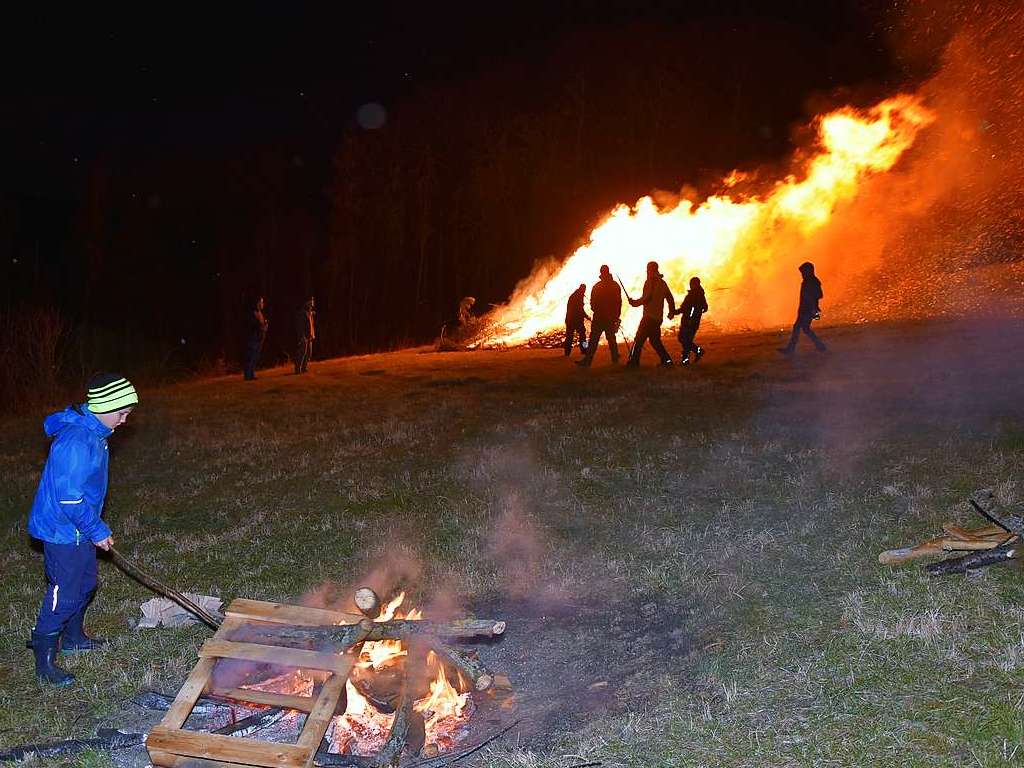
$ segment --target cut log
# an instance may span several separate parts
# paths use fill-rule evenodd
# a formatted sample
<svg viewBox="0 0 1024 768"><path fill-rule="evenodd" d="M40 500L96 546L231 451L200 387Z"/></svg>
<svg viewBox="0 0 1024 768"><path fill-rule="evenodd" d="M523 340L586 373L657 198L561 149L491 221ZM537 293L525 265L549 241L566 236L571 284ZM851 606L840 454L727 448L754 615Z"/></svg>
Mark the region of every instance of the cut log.
<svg viewBox="0 0 1024 768"><path fill-rule="evenodd" d="M933 576L957 573L964 573L969 570L980 568L1009 560L1017 556L1017 545L1012 543L985 551L974 552L963 557L949 559L927 566L928 573Z"/></svg>
<svg viewBox="0 0 1024 768"><path fill-rule="evenodd" d="M993 525L986 526L974 529L968 529L954 523L945 523L942 527L944 531L949 537L966 540L972 540L983 539L993 537L1005 536L1007 532L1003 528Z"/></svg>
<svg viewBox="0 0 1024 768"><path fill-rule="evenodd" d="M879 563L886 565L895 565L926 557L937 556L944 554L940 539L932 539L915 546L911 546L888 550L879 554L878 559Z"/></svg>
<svg viewBox="0 0 1024 768"><path fill-rule="evenodd" d="M390 640L408 640L418 638L452 639L466 642L475 638L492 638L502 635L506 628L506 622L487 619L472 619L438 623L425 620L396 620L385 622L372 622L364 618L359 624L315 627L305 627L278 625L248 626L237 634L249 643L271 645L277 642L290 642L311 641L314 647L322 650L351 647L360 637L365 629L367 641Z"/></svg>
<svg viewBox="0 0 1024 768"><path fill-rule="evenodd" d="M380 598L374 590L368 587L360 587L354 594L354 602L361 612L367 617L371 619L376 619L380 614L380 610L381 602Z"/></svg>
<svg viewBox="0 0 1024 768"><path fill-rule="evenodd" d="M973 540L953 539L943 539L942 544L943 551L978 551L991 549L1007 543L1010 536L1004 531L1002 536L995 538Z"/></svg>

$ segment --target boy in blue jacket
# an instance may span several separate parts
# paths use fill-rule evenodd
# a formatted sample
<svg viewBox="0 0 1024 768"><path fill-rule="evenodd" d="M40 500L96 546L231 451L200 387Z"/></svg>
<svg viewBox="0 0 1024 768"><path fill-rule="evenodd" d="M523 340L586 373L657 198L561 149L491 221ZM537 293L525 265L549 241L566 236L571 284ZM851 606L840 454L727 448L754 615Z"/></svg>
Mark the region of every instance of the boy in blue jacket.
<svg viewBox="0 0 1024 768"><path fill-rule="evenodd" d="M137 393L128 379L105 372L94 377L88 384L87 402L50 415L44 422L45 433L53 439L29 518L28 533L43 543L47 588L29 644L34 651L36 675L43 681L59 686L71 685L75 677L53 664L59 649L68 652L91 650L105 644L104 640L88 637L83 628L84 613L95 591L97 582L97 547L108 551L113 544L112 531L101 518L108 480L107 437L123 423L138 402Z"/></svg>

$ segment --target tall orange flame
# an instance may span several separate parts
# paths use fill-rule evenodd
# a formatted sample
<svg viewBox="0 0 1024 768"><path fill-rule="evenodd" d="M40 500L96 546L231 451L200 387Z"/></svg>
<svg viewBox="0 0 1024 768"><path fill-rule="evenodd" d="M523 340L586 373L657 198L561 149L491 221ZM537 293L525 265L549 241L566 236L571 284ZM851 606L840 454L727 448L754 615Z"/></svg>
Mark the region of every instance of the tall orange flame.
<svg viewBox="0 0 1024 768"><path fill-rule="evenodd" d="M540 268L518 286L508 304L497 308L483 321L485 329L474 345L516 345L563 326L566 299L581 284L592 285L602 264L608 264L635 298L640 294L647 260L656 260L675 293L695 274L712 290L742 279L827 224L838 208L854 198L867 178L890 170L914 142L919 132L936 119L916 95L896 95L865 111L846 107L816 118L817 140L814 154L794 173L775 183L766 193L735 199L726 194L710 196L699 204L685 197L671 207L660 209L648 195L631 207L621 203L589 235L588 240L557 268ZM743 316L740 305L726 305L713 315L721 325ZM628 308L623 317L623 333L632 333L639 318L639 310ZM722 181L725 188L731 188L745 176L735 171Z"/></svg>

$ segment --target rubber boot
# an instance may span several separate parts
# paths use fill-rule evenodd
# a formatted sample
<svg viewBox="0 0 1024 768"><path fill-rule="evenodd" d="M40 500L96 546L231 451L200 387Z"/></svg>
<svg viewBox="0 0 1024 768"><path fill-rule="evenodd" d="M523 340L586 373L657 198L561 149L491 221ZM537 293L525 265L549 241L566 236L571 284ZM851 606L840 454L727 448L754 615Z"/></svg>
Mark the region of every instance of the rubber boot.
<svg viewBox="0 0 1024 768"><path fill-rule="evenodd" d="M107 639L88 636L83 627L85 608L71 617L65 628L61 645L61 651L67 653L90 651L107 645Z"/></svg>
<svg viewBox="0 0 1024 768"><path fill-rule="evenodd" d="M34 652L36 676L42 681L58 687L65 687L71 685L75 679L73 675L56 666L54 662L58 652L57 647L60 636L60 632L45 634L39 633L33 630L30 643Z"/></svg>

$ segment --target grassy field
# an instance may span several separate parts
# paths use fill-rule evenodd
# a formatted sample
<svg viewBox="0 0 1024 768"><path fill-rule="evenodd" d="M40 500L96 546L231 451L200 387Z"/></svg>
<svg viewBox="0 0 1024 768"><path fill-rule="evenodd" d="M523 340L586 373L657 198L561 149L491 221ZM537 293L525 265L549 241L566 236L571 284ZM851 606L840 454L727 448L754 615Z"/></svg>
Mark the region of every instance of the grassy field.
<svg viewBox="0 0 1024 768"><path fill-rule="evenodd" d="M928 323L824 329L831 352L781 358L774 333L707 337L707 357L695 369L669 370L612 368L603 349L590 372L569 364L558 351L451 353L406 352L317 363L304 378L271 369L249 384L238 375L141 392L142 406L111 440L112 472L107 515L120 550L178 588L222 596L338 604L361 579L406 586L420 605L509 607L511 647L545 640L517 637L514 616L526 606L603 611L583 634L580 691L551 687L522 667L508 669L524 699L579 709L602 663L614 685L605 700L571 721L537 723L481 753L477 765L551 767L599 760L603 766L988 766L1024 764L1024 583L1017 568L1002 566L966 577L929 578L918 566L882 567L878 551L934 535L945 520L978 525L964 499L975 488L992 487L1011 506L1024 494L1024 414L1020 332L1010 321L980 325ZM177 690L207 633L202 627L141 632L128 625L149 593L102 563L101 590L89 617L93 631L114 638L111 648L66 662L80 682L62 693L38 686L24 645L41 595L41 558L25 534L25 518L45 454L39 411L6 422L0 450L4 630L0 638L0 747L85 735L122 717L128 700L141 689ZM642 663L621 666L630 651L617 627L645 625ZM115 758L94 753L78 763L106 766Z"/></svg>

